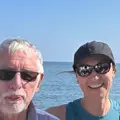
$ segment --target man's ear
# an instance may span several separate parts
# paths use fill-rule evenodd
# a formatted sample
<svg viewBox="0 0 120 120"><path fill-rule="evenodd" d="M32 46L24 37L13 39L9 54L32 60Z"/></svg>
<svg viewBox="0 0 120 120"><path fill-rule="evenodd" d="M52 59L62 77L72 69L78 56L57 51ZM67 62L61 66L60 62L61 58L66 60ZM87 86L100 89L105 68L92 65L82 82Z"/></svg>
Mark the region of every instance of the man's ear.
<svg viewBox="0 0 120 120"><path fill-rule="evenodd" d="M44 74L41 74L41 78L40 76L41 80L44 78Z"/></svg>
<svg viewBox="0 0 120 120"><path fill-rule="evenodd" d="M43 77L44 79L44 74L41 74L40 79L37 86L36 92L38 92L39 88L40 88L40 84L41 84Z"/></svg>

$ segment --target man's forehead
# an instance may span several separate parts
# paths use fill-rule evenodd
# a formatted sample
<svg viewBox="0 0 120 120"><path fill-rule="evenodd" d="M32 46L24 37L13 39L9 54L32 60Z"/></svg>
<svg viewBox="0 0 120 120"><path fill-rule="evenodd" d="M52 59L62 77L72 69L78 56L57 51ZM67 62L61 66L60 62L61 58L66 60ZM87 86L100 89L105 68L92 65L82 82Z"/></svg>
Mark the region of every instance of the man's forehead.
<svg viewBox="0 0 120 120"><path fill-rule="evenodd" d="M27 61L29 65L29 63L34 64L35 64L37 60L37 59L36 55L31 53L31 54L24 53L24 52L19 51L12 54L7 53L9 52L4 52L0 54L0 57L3 59L0 59L0 65L2 62L2 64L6 63L4 64L9 64L15 62L21 62L21 63L25 62L27 65Z"/></svg>
<svg viewBox="0 0 120 120"><path fill-rule="evenodd" d="M34 50L30 49L26 50L27 51L21 50L19 50L15 52L11 52L7 49L5 49L1 52L0 53L0 57L4 56L7 57L20 57L20 58L24 57L29 58L29 57L33 57L37 58L36 52Z"/></svg>
<svg viewBox="0 0 120 120"><path fill-rule="evenodd" d="M38 71L39 67L37 62L35 60L25 59L20 59L16 58L18 59L12 59L4 60L0 60L0 69L4 69L17 70L27 70L34 71Z"/></svg>
<svg viewBox="0 0 120 120"><path fill-rule="evenodd" d="M3 59L0 59L0 67L3 67L1 66L6 65L6 67L9 66L11 67L12 65L12 67L16 65L15 64L17 65L17 63L20 65L19 68L23 68L23 69L25 68L32 69L30 68L41 71L43 73L42 59L40 62L40 59L38 55L34 50L30 50L26 52L27 51L19 50L13 53L11 53L7 50L6 49L2 52L0 52L0 57Z"/></svg>

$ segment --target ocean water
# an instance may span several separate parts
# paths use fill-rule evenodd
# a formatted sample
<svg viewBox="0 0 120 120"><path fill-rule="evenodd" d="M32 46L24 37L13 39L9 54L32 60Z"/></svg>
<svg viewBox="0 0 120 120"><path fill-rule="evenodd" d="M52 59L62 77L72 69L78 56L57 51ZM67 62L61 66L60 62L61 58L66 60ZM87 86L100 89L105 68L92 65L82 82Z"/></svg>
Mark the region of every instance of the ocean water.
<svg viewBox="0 0 120 120"><path fill-rule="evenodd" d="M57 74L63 71L71 71L72 69L72 63L68 62L44 62L44 67L45 75L39 90L35 95L33 99L33 101L35 105L38 109L45 109L49 107L63 104L67 103L83 96L83 94L76 81L75 74L65 73ZM113 81L113 84L110 93L110 97L117 100L120 100L120 64L117 64L117 71Z"/></svg>

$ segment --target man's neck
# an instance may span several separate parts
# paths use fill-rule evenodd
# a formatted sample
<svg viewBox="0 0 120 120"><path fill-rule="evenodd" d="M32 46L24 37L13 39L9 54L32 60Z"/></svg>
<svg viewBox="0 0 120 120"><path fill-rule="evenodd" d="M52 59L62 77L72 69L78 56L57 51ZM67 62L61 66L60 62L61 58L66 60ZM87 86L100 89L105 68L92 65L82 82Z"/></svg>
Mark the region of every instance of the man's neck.
<svg viewBox="0 0 120 120"><path fill-rule="evenodd" d="M99 100L93 99L95 100L91 99L83 99L85 98L81 99L81 102L80 100L82 107L83 105L84 110L85 109L90 113L95 116L105 116L103 115L107 114L108 110L109 111L111 104L109 99L108 98L104 98L104 99L97 101Z"/></svg>
<svg viewBox="0 0 120 120"><path fill-rule="evenodd" d="M10 114L4 113L0 113L0 120L27 120L27 111L23 111L19 113Z"/></svg>

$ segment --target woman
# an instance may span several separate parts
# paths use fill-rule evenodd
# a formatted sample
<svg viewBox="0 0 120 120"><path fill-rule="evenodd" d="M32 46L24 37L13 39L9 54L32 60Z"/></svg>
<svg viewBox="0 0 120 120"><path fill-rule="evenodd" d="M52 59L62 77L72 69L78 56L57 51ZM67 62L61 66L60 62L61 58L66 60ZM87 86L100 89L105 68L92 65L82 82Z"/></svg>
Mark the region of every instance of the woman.
<svg viewBox="0 0 120 120"><path fill-rule="evenodd" d="M110 90L112 85L112 81L116 71L116 67L113 55L111 49L106 43L93 41L85 44L80 47L76 52L74 56L74 60L73 69L75 73L77 81L77 82L82 90L84 95L84 97L73 101L74 102L71 102L66 105L64 105L48 109L47 111L57 116L62 120L119 120L120 104L114 100L110 99L109 96Z"/></svg>

